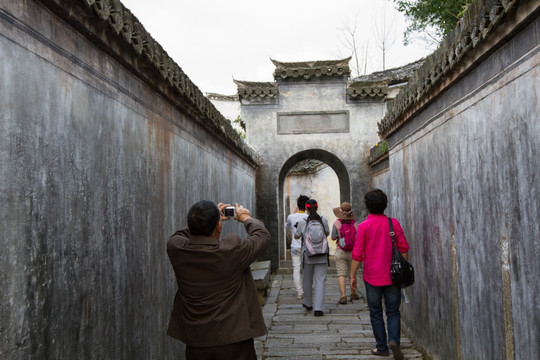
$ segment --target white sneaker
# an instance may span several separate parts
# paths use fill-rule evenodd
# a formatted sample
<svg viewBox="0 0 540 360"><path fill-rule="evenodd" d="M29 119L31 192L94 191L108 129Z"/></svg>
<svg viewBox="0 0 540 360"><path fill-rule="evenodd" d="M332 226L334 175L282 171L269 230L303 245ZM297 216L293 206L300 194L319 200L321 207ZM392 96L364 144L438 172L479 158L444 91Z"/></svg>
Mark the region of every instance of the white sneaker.
<svg viewBox="0 0 540 360"><path fill-rule="evenodd" d="M303 298L303 294L297 294L297 298L298 300L302 300Z"/></svg>

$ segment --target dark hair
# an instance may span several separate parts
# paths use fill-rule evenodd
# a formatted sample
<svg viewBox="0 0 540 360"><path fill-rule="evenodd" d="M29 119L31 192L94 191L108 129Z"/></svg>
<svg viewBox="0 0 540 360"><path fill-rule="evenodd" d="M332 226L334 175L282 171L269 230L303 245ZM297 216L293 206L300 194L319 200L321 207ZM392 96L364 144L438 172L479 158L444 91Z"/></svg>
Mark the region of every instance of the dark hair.
<svg viewBox="0 0 540 360"><path fill-rule="evenodd" d="M387 196L383 191L379 189L375 189L368 192L364 195L365 204L368 210L372 214L384 214L384 210L386 209L387 205Z"/></svg>
<svg viewBox="0 0 540 360"><path fill-rule="evenodd" d="M300 195L297 200L297 205L299 209L305 211L305 205L307 201L308 199L309 201L309 197L305 195Z"/></svg>
<svg viewBox="0 0 540 360"><path fill-rule="evenodd" d="M206 200L202 200L193 205L190 209L187 216L188 227L192 235L202 235L211 236L220 220L220 213L218 207L214 202Z"/></svg>
<svg viewBox="0 0 540 360"><path fill-rule="evenodd" d="M307 219L306 222L307 223L312 220L316 220L322 223L322 220L319 214L317 213L318 205L317 201L314 199L310 199L306 201L306 206L309 210L309 214Z"/></svg>

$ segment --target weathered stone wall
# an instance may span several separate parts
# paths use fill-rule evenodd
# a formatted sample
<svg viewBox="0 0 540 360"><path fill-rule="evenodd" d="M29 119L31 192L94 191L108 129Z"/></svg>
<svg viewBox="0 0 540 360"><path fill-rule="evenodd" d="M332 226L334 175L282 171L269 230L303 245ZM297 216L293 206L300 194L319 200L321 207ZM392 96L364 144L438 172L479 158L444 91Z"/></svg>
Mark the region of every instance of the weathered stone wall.
<svg viewBox="0 0 540 360"><path fill-rule="evenodd" d="M374 184L384 189L390 197L389 213L401 221L411 246L410 258L416 269L416 283L405 291L410 301L402 307L402 317L414 340L436 359L530 359L538 357L540 332L538 303L540 265L538 261L540 224L540 120L540 22L538 18L540 1L515 1L511 2L477 1L454 37L450 37L419 74L417 81L396 99L396 108L380 124L380 130L390 145L389 167L375 175Z"/></svg>
<svg viewBox="0 0 540 360"><path fill-rule="evenodd" d="M0 260L0 359L183 359L183 344L165 335L176 286L174 276L166 254L166 241L175 230L184 226L189 205L201 199L242 203L255 212L254 183L256 160L225 120L221 119L188 78L182 77L177 65L168 63L168 70L161 73L155 65L160 52L156 50L150 57L149 36L138 23L136 33L126 41L127 32L116 34L111 26L112 20L99 11L104 2L82 1L2 1L0 13L0 236L2 247ZM135 51L142 34L146 37L147 51ZM226 224L225 231L243 231L239 225ZM120 13L128 17L129 10Z"/></svg>

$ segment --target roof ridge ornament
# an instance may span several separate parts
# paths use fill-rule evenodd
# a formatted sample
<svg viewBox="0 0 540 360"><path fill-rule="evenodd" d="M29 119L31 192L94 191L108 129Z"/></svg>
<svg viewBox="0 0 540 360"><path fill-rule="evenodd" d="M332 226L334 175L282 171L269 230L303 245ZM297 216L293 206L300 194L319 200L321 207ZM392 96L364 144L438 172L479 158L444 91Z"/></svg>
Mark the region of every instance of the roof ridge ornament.
<svg viewBox="0 0 540 360"><path fill-rule="evenodd" d="M331 77L341 77L350 75L350 69L349 64L351 57L350 57L344 59L334 60L302 61L304 62L283 62L272 59L270 59L276 67L274 74L274 79L301 78L307 80L324 76Z"/></svg>

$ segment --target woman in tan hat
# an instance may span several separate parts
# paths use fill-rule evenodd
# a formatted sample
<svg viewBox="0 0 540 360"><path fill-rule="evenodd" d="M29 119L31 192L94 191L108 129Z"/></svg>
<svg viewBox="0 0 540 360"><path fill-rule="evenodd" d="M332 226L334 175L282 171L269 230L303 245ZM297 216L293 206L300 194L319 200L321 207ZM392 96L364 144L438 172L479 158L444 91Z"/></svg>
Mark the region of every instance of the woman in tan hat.
<svg viewBox="0 0 540 360"><path fill-rule="evenodd" d="M356 224L351 204L347 202L343 202L340 207L333 208L333 212L338 219L334 222L331 234L331 238L336 241L337 247L334 257L336 264L340 297L338 304L347 304L346 287L346 276L349 275L351 264L351 252L354 246L354 242L356 237ZM351 290L350 301L358 300L359 296L355 290Z"/></svg>

